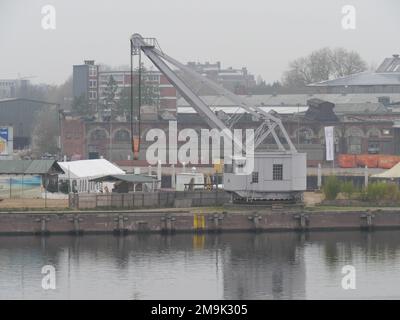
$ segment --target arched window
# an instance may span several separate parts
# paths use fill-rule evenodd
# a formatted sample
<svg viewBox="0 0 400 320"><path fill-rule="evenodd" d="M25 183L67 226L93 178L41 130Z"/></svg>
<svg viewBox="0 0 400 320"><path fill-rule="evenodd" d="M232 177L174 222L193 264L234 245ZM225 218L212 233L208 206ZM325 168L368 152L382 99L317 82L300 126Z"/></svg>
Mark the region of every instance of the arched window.
<svg viewBox="0 0 400 320"><path fill-rule="evenodd" d="M119 141L124 142L130 141L130 132L128 130L124 129L119 129L121 130L117 130L114 134L114 137L115 141Z"/></svg>
<svg viewBox="0 0 400 320"><path fill-rule="evenodd" d="M107 133L105 129L96 129L92 131L90 135L90 139L94 141L97 140L103 140L107 138Z"/></svg>
<svg viewBox="0 0 400 320"><path fill-rule="evenodd" d="M379 138L380 136L380 130L378 128L374 127L370 128L367 132L367 136L370 138Z"/></svg>
<svg viewBox="0 0 400 320"><path fill-rule="evenodd" d="M362 153L362 138L364 137L364 133L361 128L353 126L354 127L351 127L346 130L347 146L348 153L354 154L358 154Z"/></svg>

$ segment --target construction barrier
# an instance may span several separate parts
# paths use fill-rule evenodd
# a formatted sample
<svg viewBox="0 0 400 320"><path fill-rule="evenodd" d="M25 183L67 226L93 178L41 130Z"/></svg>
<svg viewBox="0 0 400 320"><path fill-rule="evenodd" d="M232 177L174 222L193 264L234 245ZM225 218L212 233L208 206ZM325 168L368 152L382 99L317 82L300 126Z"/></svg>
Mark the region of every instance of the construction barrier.
<svg viewBox="0 0 400 320"><path fill-rule="evenodd" d="M369 168L377 168L378 166L378 161L379 155L361 154L360 155L356 155L356 163L358 167L363 167L367 166Z"/></svg>
<svg viewBox="0 0 400 320"><path fill-rule="evenodd" d="M393 155L365 154L353 155L355 154L340 154L338 157L338 163L340 168L350 168L363 167L367 166L369 168L373 168L390 169L395 165L400 162L400 156Z"/></svg>
<svg viewBox="0 0 400 320"><path fill-rule="evenodd" d="M378 160L378 167L384 169L390 169L398 163L400 162L400 157L398 156L394 156L388 155L386 156L380 156Z"/></svg>
<svg viewBox="0 0 400 320"><path fill-rule="evenodd" d="M340 154L338 157L338 159L339 167L344 168L353 168L357 167L356 158L356 156L352 154Z"/></svg>

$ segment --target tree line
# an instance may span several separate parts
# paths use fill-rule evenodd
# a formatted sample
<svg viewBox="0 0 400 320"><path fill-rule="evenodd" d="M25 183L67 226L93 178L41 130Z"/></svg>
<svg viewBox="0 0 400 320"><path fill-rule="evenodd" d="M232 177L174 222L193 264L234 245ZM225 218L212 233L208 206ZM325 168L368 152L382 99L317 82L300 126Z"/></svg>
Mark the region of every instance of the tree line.
<svg viewBox="0 0 400 320"><path fill-rule="evenodd" d="M276 81L271 84L267 84L261 78L257 82L257 86L250 91L254 94L268 94L277 93L284 94L301 92L307 85L314 83L332 79L342 77L361 72L366 71L368 67L367 63L361 58L360 54L354 51L350 51L343 48L330 48L326 47L314 51L306 56L297 58L289 63L289 68L283 73L281 81Z"/></svg>

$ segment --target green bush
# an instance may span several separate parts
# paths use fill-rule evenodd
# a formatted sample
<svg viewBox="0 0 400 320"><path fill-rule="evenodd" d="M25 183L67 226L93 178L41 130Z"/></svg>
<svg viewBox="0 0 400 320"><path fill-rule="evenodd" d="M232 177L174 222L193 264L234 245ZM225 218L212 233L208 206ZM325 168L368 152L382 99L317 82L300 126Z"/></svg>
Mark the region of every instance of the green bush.
<svg viewBox="0 0 400 320"><path fill-rule="evenodd" d="M340 189L340 191L346 195L347 199L351 199L353 194L357 191L356 190L355 186L354 186L352 181L347 181L343 183L342 182Z"/></svg>
<svg viewBox="0 0 400 320"><path fill-rule="evenodd" d="M339 180L334 176L329 176L325 181L322 190L325 196L325 199L330 200L335 200L340 191L340 189L341 185Z"/></svg>
<svg viewBox="0 0 400 320"><path fill-rule="evenodd" d="M385 201L383 200L392 201L397 201L400 197L400 193L397 185L391 183L379 182L373 182L375 183L370 183L367 187L363 192L362 196L363 200L374 202Z"/></svg>

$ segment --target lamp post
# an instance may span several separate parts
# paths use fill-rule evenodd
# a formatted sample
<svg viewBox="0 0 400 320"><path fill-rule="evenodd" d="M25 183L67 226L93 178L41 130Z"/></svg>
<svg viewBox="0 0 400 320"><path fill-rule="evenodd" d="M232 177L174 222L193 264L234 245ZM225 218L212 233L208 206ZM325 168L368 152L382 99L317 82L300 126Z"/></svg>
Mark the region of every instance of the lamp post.
<svg viewBox="0 0 400 320"><path fill-rule="evenodd" d="M110 116L109 121L109 160L111 163L112 159L112 105L113 104L109 103Z"/></svg>
<svg viewBox="0 0 400 320"><path fill-rule="evenodd" d="M140 144L140 118L141 96L141 49L134 46L133 41L131 37L130 44L130 50L131 58L130 56L131 68L131 106L130 104L131 110L131 142L132 146L133 158L137 160L139 156ZM134 54L139 56L138 79L138 109L136 114L134 113L133 108L133 58ZM137 120L137 124L135 128L133 124L134 118Z"/></svg>

